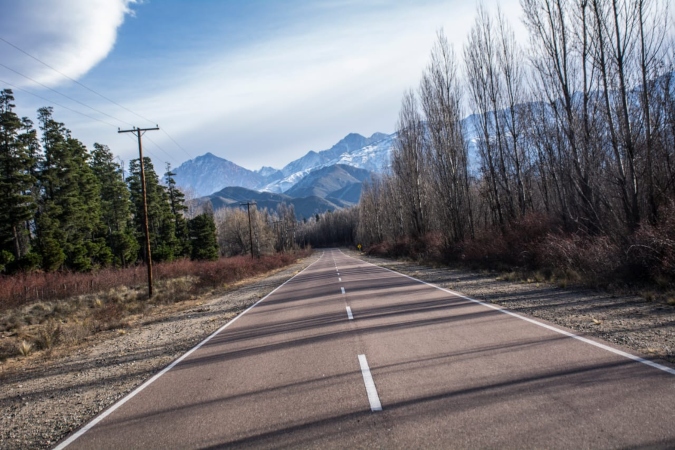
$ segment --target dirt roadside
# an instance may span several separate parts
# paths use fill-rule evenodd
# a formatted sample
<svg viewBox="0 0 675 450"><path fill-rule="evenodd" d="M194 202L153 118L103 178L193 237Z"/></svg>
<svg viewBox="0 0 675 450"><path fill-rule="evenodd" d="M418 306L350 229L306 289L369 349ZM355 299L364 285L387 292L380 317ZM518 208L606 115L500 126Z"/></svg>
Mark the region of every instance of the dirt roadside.
<svg viewBox="0 0 675 450"><path fill-rule="evenodd" d="M238 314L316 260L322 252L316 252L311 256L276 272L239 283L235 289L221 296L192 304L189 308L181 310L168 310L162 314L139 318L130 328L108 332L64 354L54 354L47 358L43 355L10 361L0 365L0 449L51 448L72 431L80 427L201 341Z"/></svg>
<svg viewBox="0 0 675 450"><path fill-rule="evenodd" d="M675 307L664 303L647 301L638 296L619 296L587 289L562 288L546 283L500 281L498 273L454 269L445 267L437 268L406 261L367 256L354 251L345 253L351 256L460 293L477 300L497 304L517 313L541 319L574 331L581 335L597 338L615 344L629 352L675 368Z"/></svg>

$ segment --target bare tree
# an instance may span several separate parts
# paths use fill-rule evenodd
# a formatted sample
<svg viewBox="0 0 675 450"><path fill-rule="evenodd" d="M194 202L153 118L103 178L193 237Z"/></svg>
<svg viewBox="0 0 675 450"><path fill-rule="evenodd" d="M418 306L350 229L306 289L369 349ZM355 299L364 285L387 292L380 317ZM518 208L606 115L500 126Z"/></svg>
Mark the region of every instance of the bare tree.
<svg viewBox="0 0 675 450"><path fill-rule="evenodd" d="M473 219L470 198L468 194L469 185L468 174L468 151L461 124L462 115L460 87L457 72L457 64L454 52L441 30L437 37L437 42L432 50L430 63L423 75L419 90L422 107L426 121L429 151L427 151L431 185L439 201L439 228L442 228L449 244L463 240L466 234L473 234Z"/></svg>
<svg viewBox="0 0 675 450"><path fill-rule="evenodd" d="M413 237L422 237L427 230L427 210L424 177L426 170L424 136L425 132L423 122L419 112L418 102L414 92L409 90L404 96L397 126L397 138L392 155L392 168L400 185L401 198L403 202L403 209L402 214L406 215L405 224L406 228Z"/></svg>

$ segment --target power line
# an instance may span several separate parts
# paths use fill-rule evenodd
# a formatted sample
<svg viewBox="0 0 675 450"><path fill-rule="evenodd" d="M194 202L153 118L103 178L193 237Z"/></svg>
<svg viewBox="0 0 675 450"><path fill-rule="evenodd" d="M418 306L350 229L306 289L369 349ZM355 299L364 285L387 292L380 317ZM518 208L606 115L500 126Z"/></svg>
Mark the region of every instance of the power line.
<svg viewBox="0 0 675 450"><path fill-rule="evenodd" d="M4 42L17 50L69 80L109 102L146 121L152 123L156 123L111 99L97 91L87 86L50 65L19 47L15 44L1 37L0 41ZM130 123L119 119L85 104L43 84L0 63L1 66L42 86L54 92L97 112L127 125L134 126ZM182 151L192 160L194 156L182 146L166 131L162 127L161 131ZM46 99L35 94L31 94L69 110L109 125L116 126L106 122L92 117ZM159 148L168 155L169 154L153 142ZM10 84L5 83L20 90L23 90Z"/></svg>
<svg viewBox="0 0 675 450"><path fill-rule="evenodd" d="M110 115L86 104L69 96L58 91L34 79L11 68L1 63L0 62L0 66L17 74L47 89L68 99L77 103L98 113L108 117L122 123L133 126L131 123L125 121Z"/></svg>
<svg viewBox="0 0 675 450"><path fill-rule="evenodd" d="M118 129L117 125L115 125L100 119L81 112L58 103L22 88L21 88L1 79L0 78L0 82L11 87L14 89L21 91L41 99L47 102L60 107L88 118L99 122L113 127Z"/></svg>
<svg viewBox="0 0 675 450"><path fill-rule="evenodd" d="M193 156L186 150L172 137L163 129L161 131L179 148L191 159L193 159Z"/></svg>
<svg viewBox="0 0 675 450"><path fill-rule="evenodd" d="M54 71L73 82L104 99L127 111L144 120L150 123L156 123L120 104L89 87L65 74L62 72L20 48L16 45L1 37L0 36L0 41L2 41L40 63Z"/></svg>
<svg viewBox="0 0 675 450"><path fill-rule="evenodd" d="M177 160L166 151L149 137L146 137L147 140L151 142L151 143L165 154L171 159L175 162L177 162Z"/></svg>
<svg viewBox="0 0 675 450"><path fill-rule="evenodd" d="M160 158L155 155L155 154L151 152L147 149L144 151L147 153L153 158L157 161L158 160L160 160ZM133 141L136 142L136 139L129 135L124 135L126 136Z"/></svg>

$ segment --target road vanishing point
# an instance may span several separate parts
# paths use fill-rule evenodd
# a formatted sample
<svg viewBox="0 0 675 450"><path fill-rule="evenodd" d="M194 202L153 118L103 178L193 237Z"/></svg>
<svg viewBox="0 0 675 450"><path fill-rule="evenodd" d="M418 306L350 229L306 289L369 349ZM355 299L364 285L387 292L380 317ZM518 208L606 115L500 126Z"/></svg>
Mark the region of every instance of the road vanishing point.
<svg viewBox="0 0 675 450"><path fill-rule="evenodd" d="M579 336L567 330L501 309L348 256L337 250L326 250L315 262L58 445L57 449L280 448L675 448L675 370L635 356L609 344Z"/></svg>

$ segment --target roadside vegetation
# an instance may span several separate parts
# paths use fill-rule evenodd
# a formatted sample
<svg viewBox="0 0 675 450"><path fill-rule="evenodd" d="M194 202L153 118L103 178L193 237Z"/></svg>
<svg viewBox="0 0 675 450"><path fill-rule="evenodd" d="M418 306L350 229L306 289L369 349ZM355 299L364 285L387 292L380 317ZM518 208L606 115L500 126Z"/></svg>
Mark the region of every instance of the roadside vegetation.
<svg viewBox="0 0 675 450"><path fill-rule="evenodd" d="M329 213L305 225L302 233L312 245L360 244L371 254L401 257L501 271L506 278L552 281L561 285L580 284L607 289L628 288L640 291L646 299L675 304L675 32L666 0L582 1L522 0L522 13L529 35L529 47L517 42L510 24L502 13L492 14L479 6L474 23L462 49L453 49L441 30L417 89L408 90L402 100L390 173L372 180L364 188L359 205L354 210Z"/></svg>
<svg viewBox="0 0 675 450"><path fill-rule="evenodd" d="M0 361L11 357L26 356L39 351L49 357L55 349L73 347L92 339L96 334L113 331L122 335L129 327L169 311L194 306L249 279L282 268L309 254L308 250L263 255L259 258L240 256L219 259L215 261L194 261L186 259L155 265L155 293L150 300L147 295L146 270L144 266L122 269L109 269L95 273L31 273L20 276L0 278ZM23 297L24 292L38 293L27 298Z"/></svg>

